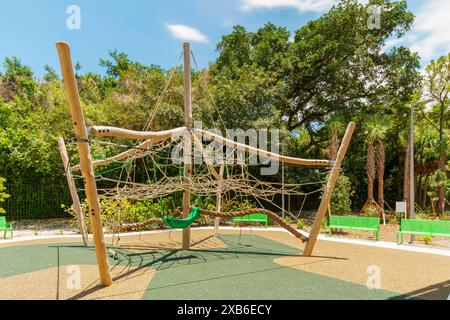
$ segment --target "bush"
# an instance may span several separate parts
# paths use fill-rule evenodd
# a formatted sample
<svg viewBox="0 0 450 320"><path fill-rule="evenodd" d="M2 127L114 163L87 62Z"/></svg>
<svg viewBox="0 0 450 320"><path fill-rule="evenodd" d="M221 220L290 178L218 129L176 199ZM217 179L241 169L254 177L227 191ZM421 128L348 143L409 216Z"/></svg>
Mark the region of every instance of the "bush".
<svg viewBox="0 0 450 320"><path fill-rule="evenodd" d="M156 217L162 217L169 208L168 204L170 200L166 197L159 202L150 200L133 202L127 199L111 199L104 197L100 197L101 219L104 227L110 232L115 232L120 224L125 224L141 222ZM90 220L87 203L86 199L82 204L82 211L85 217L86 226L90 231ZM73 206L65 209L65 211L73 215L74 211ZM76 217L73 224L76 225Z"/></svg>
<svg viewBox="0 0 450 320"><path fill-rule="evenodd" d="M431 245L432 243L432 236L424 235L426 236L422 236L421 238L425 245Z"/></svg>
<svg viewBox="0 0 450 320"><path fill-rule="evenodd" d="M222 211L227 212L241 211L243 210L252 209L256 208L256 205L251 201L247 199L242 200L244 201L240 201L236 198L231 200L222 202Z"/></svg>
<svg viewBox="0 0 450 320"><path fill-rule="evenodd" d="M1 177L0 178L0 204L6 200L8 197L9 199L9 195L5 192L6 188L4 185L4 184L6 181L6 179ZM0 214L4 214L6 213L4 209L0 206Z"/></svg>
<svg viewBox="0 0 450 320"><path fill-rule="evenodd" d="M298 219L297 220L297 229L302 229L306 226L306 222L301 218L300 218Z"/></svg>
<svg viewBox="0 0 450 320"><path fill-rule="evenodd" d="M351 212L351 198L355 192L351 188L351 182L349 178L342 174L337 179L333 194L330 203L333 214L345 214ZM323 197L324 192L322 192Z"/></svg>
<svg viewBox="0 0 450 320"><path fill-rule="evenodd" d="M378 206L373 204L369 204L371 205L366 205L362 210L364 216L369 217L379 217L380 215L380 210Z"/></svg>

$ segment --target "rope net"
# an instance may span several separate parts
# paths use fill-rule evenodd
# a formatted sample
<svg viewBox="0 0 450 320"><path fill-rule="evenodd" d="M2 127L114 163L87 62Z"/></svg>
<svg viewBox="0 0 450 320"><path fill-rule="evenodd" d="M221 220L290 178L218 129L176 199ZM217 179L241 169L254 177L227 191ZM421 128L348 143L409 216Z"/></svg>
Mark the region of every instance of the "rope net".
<svg viewBox="0 0 450 320"><path fill-rule="evenodd" d="M170 211L174 217L179 213L178 209L182 204L182 194L188 190L191 195L191 205L201 208L203 215L225 218L241 216L256 212L269 214L273 220L287 229L297 237L304 240L304 237L274 212L284 212L295 220L299 217L309 197L322 191L330 169L291 165L292 177L304 176L306 181L292 183L292 178L286 183L282 183L278 172L272 175L261 175L261 169L267 166L266 159L260 157L259 164L255 159L255 155L231 145L222 145L217 141L205 139L194 131L188 129L183 135L173 136L157 143L145 143L145 147L141 147L143 140L136 145L123 144L113 139L107 140L93 139L89 143L107 148L111 157L123 153L128 154L119 161L102 156L103 164L95 168L99 197L119 201L123 199L133 202L153 202L164 203L165 208L161 215ZM143 129L148 130L153 122L158 110L169 87L180 62L181 54L178 63L171 72L162 92L150 114ZM226 131L224 120L209 91L205 72L199 72L199 82L202 92L214 108L220 122ZM128 223L120 223L120 230L138 229L149 224L162 225L162 217L153 217L144 221ZM189 154L185 143L186 135L190 135L189 150L194 146L194 153L189 158L194 159L189 178L184 175L185 165L184 156L176 157L177 154ZM281 207L280 197L293 197L300 200L300 209L297 215ZM221 200L221 211L216 210L216 200L219 196ZM194 55L192 55L196 68L198 68ZM202 161L195 161L198 157Z"/></svg>
<svg viewBox="0 0 450 320"><path fill-rule="evenodd" d="M281 183L279 174L267 176L261 174L261 169L268 166L266 162L255 164L255 155L242 151L235 147L223 146L223 154L217 155L217 145L211 149L211 145L219 142L203 141L198 137L193 138L198 144L192 155L192 169L190 178L184 175L185 165L182 156L185 152L183 140L187 135L176 136L152 145L148 143L146 148L138 148L127 157L119 161L111 160L107 164L96 168L96 178L100 197L116 200L124 199L134 202L156 201L166 203L166 211L177 212L177 208L181 206L182 193L188 190L191 194L191 205L202 208L202 214L222 218L230 218L257 212L269 214L275 222L288 229L289 225L274 212L282 212L280 201L281 195L294 197L300 199L301 207L298 215L285 211L293 220L298 218L308 197L321 192L325 184L328 168L297 167L292 165L292 170L306 170L309 179L300 183ZM107 145L112 154L117 154L126 149L131 150L133 146L97 139L93 139L91 144ZM135 229L151 223L160 224L161 219L156 217L145 221L122 225L122 230ZM221 197L221 212L215 212L216 197ZM197 164L195 158L202 159ZM302 236L292 233L299 238Z"/></svg>

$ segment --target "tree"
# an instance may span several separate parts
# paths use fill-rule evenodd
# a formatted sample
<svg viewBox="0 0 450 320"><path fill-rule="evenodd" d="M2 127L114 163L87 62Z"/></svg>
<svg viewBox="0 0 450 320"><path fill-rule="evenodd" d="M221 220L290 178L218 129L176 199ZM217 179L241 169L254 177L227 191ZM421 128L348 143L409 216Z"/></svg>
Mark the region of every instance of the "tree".
<svg viewBox="0 0 450 320"><path fill-rule="evenodd" d="M376 203L384 221L385 221L384 210L384 185L385 163L385 148L384 144L387 132L389 128L389 120L384 116L377 115L371 117L366 124L367 162L368 192L367 205L370 206ZM378 202L375 202L374 197L374 181L377 173L378 187Z"/></svg>
<svg viewBox="0 0 450 320"><path fill-rule="evenodd" d="M446 148L448 148L447 138L445 140L445 131L448 127L449 120L447 115L448 111L449 103L450 79L450 54L449 54L432 61L425 69L426 73L425 88L426 94L433 98L437 104L437 105L433 111L438 114L438 122L439 124L437 128L439 133L439 168L442 174L445 175L446 167ZM439 197L438 209L438 213L443 214L445 207L445 185L443 180L439 186L438 199Z"/></svg>
<svg viewBox="0 0 450 320"><path fill-rule="evenodd" d="M416 165L415 172L418 177L417 186L417 202L423 207L427 206L430 183L430 178L438 168L439 156L439 137L438 130L429 124L424 117L418 117L415 123L416 128L415 131L415 163Z"/></svg>
<svg viewBox="0 0 450 320"><path fill-rule="evenodd" d="M30 96L34 94L36 89L36 85L32 78L33 77L33 73L30 67L26 65L22 64L21 60L16 57L6 57L3 65L5 70L4 74L0 74L1 78L1 87L0 93L2 93L1 97L6 101L11 101L15 95L21 93Z"/></svg>
<svg viewBox="0 0 450 320"><path fill-rule="evenodd" d="M44 68L46 72L43 77L46 82L58 81L59 79L59 77L56 71L51 67L49 65L45 65Z"/></svg>
<svg viewBox="0 0 450 320"><path fill-rule="evenodd" d="M376 155L376 151L374 145L372 141L368 140L367 143L367 151L366 166L368 183L367 192L367 200L366 204L370 206L374 203L375 203L374 196L374 184L376 169L376 165L375 161Z"/></svg>
<svg viewBox="0 0 450 320"><path fill-rule="evenodd" d="M428 196L430 197L433 213L434 214L436 214L435 206L435 202L440 200L439 196L440 192L440 187L444 185L444 197L449 191L450 183L445 172L442 172L439 168L430 178L430 191L428 191Z"/></svg>
<svg viewBox="0 0 450 320"><path fill-rule="evenodd" d="M336 160L340 142L339 140L339 136L344 130L344 128L341 121L333 121L328 124L328 127L331 132L331 140L329 148L327 151L328 158L333 161Z"/></svg>
<svg viewBox="0 0 450 320"><path fill-rule="evenodd" d="M386 0L373 1L385 8L382 12L383 27L378 30L367 29L368 7L355 0L343 0L317 20L311 21L297 31L293 42L289 42L289 33L285 28L281 28L269 23L255 33L246 31L242 26L235 27L232 33L223 37L218 46L219 56L212 68L215 78L216 91L224 94L217 96L218 104L229 106L231 101L238 112L229 114L245 121L254 118L253 110L257 108L261 116L272 113L273 108L277 109L286 126L289 131L305 128L310 136L310 143L304 148L307 150L317 144L317 124L322 122L327 116L337 112L348 113L367 109L375 105L394 105L402 101L407 101L412 93L416 90L420 77L417 71L419 64L417 55L402 47L393 49L387 53L383 51L384 42L391 36L401 37L410 27L414 17L407 9L406 1L393 2Z"/></svg>

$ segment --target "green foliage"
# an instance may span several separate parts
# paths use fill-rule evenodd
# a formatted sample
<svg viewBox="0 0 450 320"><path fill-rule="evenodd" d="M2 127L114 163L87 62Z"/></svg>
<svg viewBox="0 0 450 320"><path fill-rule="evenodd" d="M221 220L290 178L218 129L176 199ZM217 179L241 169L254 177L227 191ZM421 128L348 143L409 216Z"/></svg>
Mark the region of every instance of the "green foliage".
<svg viewBox="0 0 450 320"><path fill-rule="evenodd" d="M436 170L433 175L430 176L429 188L428 195L432 201L437 201L439 197L438 195L440 186L443 185L445 186L445 192L447 195L450 194L450 180L447 176L447 173L439 170Z"/></svg>
<svg viewBox="0 0 450 320"><path fill-rule="evenodd" d="M372 204L373 205L368 205L363 208L362 212L364 216L371 217L379 217L380 215L380 210L377 206Z"/></svg>
<svg viewBox="0 0 450 320"><path fill-rule="evenodd" d="M222 206L222 211L226 212L243 211L241 210L253 209L257 207L255 203L248 199L241 199L233 198L235 199L227 200L223 201Z"/></svg>
<svg viewBox="0 0 450 320"><path fill-rule="evenodd" d="M285 216L283 219L284 222L289 225L291 224L291 220L289 216Z"/></svg>
<svg viewBox="0 0 450 320"><path fill-rule="evenodd" d="M299 218L298 217L297 222L296 228L298 229L302 229L306 226L306 222L301 218Z"/></svg>
<svg viewBox="0 0 450 320"><path fill-rule="evenodd" d="M9 199L9 195L5 192L6 188L4 185L4 184L6 181L7 180L1 177L0 178L0 214L4 214L5 212L5 210L1 207L1 203L5 201L8 197Z"/></svg>
<svg viewBox="0 0 450 320"><path fill-rule="evenodd" d="M401 37L410 27L413 21L413 14L407 10L407 1L376 1L388 10L383 10L383 27L376 31L367 29L368 5L359 4L356 0L342 1L321 17L308 23L295 32L294 42L289 42L290 34L286 29L269 23L255 32L246 31L243 26L236 26L231 34L224 36L218 46L219 56L212 68L215 76L214 80L217 87L218 105L233 106L232 110L225 110L226 122L234 119L233 114L238 115L242 122L252 122L254 118L253 110L258 110L259 117L276 109L285 120L285 124L290 131L304 126L310 129L309 134L314 136L316 131L311 129L312 124L337 111L363 110L370 106L386 104L390 105L407 100L416 89L420 79L417 69L419 65L417 56L405 48L395 48L388 52L383 52L382 48L386 40L392 36ZM382 84L378 79L381 75L384 80ZM368 83L372 84L370 88L366 87Z"/></svg>
<svg viewBox="0 0 450 320"><path fill-rule="evenodd" d="M103 226L110 232L115 232L120 224L125 224L141 222L156 217L161 217L166 214L168 214L169 203L169 199L165 198L160 201L144 201L132 202L126 199L111 199L100 196L101 216ZM90 220L87 201L82 202L82 211L85 217L86 225L90 231ZM65 210L72 215L74 215L74 208L73 206L65 208Z"/></svg>
<svg viewBox="0 0 450 320"><path fill-rule="evenodd" d="M426 236L422 236L420 237L422 241L423 241L425 245L431 245L433 240L432 236L424 235Z"/></svg>
<svg viewBox="0 0 450 320"><path fill-rule="evenodd" d="M341 173L338 178L332 195L330 204L331 208L333 214L347 214L351 212L351 197L353 196L354 192L352 188L351 180L346 176ZM322 195L323 195L323 190Z"/></svg>
<svg viewBox="0 0 450 320"><path fill-rule="evenodd" d="M280 128L284 154L307 158L323 158L335 133L340 139L348 121L355 121L358 125L342 167L345 177L340 177L332 199L333 213L349 213L352 205L359 210L365 199L365 144L368 138L375 140L382 136L385 142L386 154L385 197L391 203L402 198L402 180L410 103L422 90L421 85L437 94L448 83L439 79L445 79L448 57L441 58L428 67L425 82L419 75L419 57L405 47L395 47L388 51L383 50L385 42L393 37L402 37L412 25L413 17L405 1L373 0L366 4L353 0L342 0L328 12L291 33L287 28L269 23L252 32L236 25L231 32L223 36L217 46L218 57L206 70L194 70L192 77L193 115L196 120L201 120L204 128L222 127L222 118L227 128ZM25 65L16 57L7 57L4 62L4 71L0 76L0 174L14 185L35 184L56 186L66 189L66 183L56 143L58 137L70 138L75 136L62 82L56 71L47 65L43 79L36 79L30 67ZM76 63L76 77L87 125L107 125L142 131L150 114L154 114L149 130L161 130L183 125L183 72L181 68L174 69L171 85L163 99L159 99L172 71L134 61L124 52L112 51L109 58L100 60L107 74L82 73L80 64ZM441 95L439 103L430 110L417 106L416 135L416 161L424 175L435 170L435 164L444 151L446 159L450 158L450 147L445 147L445 141L450 141L448 110L441 116L441 109L449 104ZM106 204L109 212L117 211L128 220L144 219L155 203L149 204ZM382 5L383 28L374 30L367 29L368 5ZM94 158L104 158L118 152L113 148L93 142L91 148ZM224 212L256 207L254 203L234 200L223 204ZM291 182L307 181L315 174L293 169L286 178ZM16 202L31 202L40 197L37 191L31 191ZM199 206L212 209L215 205L214 196L200 200ZM79 162L75 145L67 144L72 164ZM365 129L371 129L374 113L379 119L369 138Z"/></svg>

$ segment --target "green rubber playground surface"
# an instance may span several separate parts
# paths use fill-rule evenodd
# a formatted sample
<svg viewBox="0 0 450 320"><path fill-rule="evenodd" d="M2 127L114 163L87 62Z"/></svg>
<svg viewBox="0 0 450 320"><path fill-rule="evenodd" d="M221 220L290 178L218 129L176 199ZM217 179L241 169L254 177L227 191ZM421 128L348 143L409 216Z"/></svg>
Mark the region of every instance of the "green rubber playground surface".
<svg viewBox="0 0 450 320"><path fill-rule="evenodd" d="M247 235L242 235L241 242L238 235L223 235L219 238L226 244L227 248L162 252L140 250L138 253L116 248L116 259L110 259L111 267L126 266L133 266L133 272L149 269L155 269L156 273L142 296L145 299L165 300L170 299L192 300L199 299L229 299L233 300L248 299L266 299L287 300L310 299L408 299L408 297L398 293L381 290L369 289L365 286L280 265L273 261L277 258L298 255L299 251L291 247L263 237ZM86 249L78 243L64 243L0 248L0 279L55 267L80 264L95 264L95 255L92 248ZM76 296L82 298L83 293Z"/></svg>

